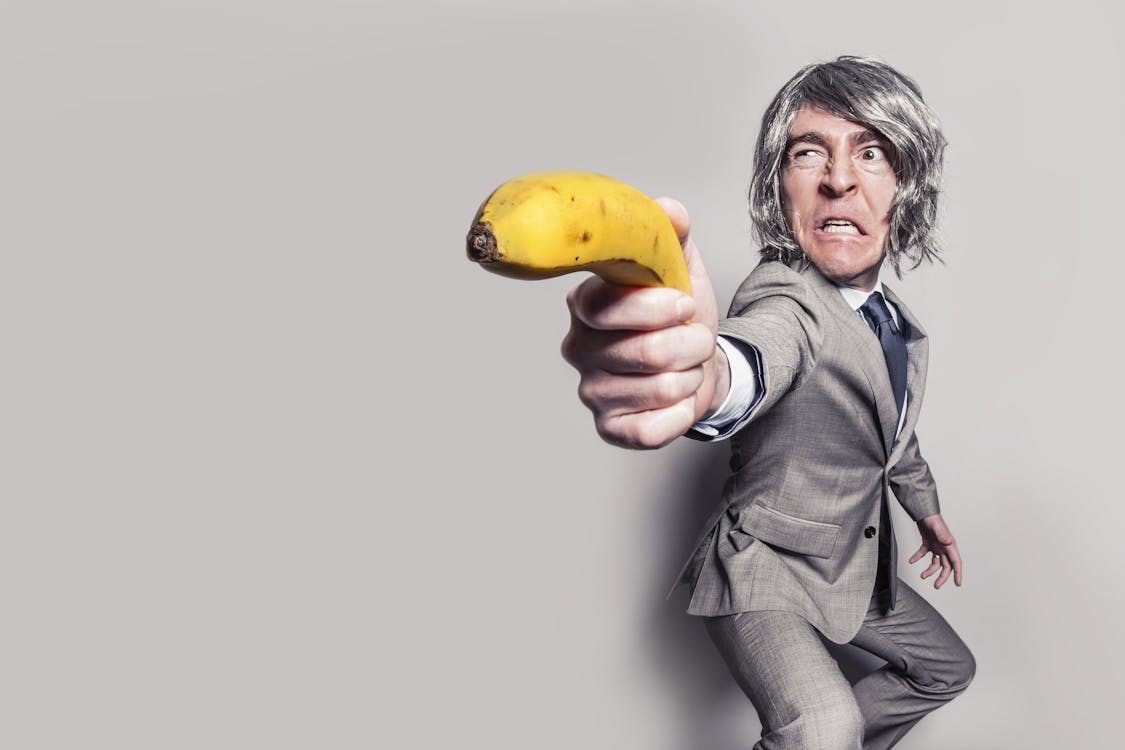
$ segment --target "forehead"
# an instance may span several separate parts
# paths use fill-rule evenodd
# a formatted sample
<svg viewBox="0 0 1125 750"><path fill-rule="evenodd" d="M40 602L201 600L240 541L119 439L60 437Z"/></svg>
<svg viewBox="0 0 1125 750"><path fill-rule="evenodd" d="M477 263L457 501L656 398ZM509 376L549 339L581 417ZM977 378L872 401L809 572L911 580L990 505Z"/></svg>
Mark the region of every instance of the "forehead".
<svg viewBox="0 0 1125 750"><path fill-rule="evenodd" d="M852 139L868 134L874 137L881 137L877 130L871 126L861 122L851 121L815 107L804 105L798 112L791 125L788 133L790 140L799 139L810 134L815 134L821 138L832 140L843 138Z"/></svg>

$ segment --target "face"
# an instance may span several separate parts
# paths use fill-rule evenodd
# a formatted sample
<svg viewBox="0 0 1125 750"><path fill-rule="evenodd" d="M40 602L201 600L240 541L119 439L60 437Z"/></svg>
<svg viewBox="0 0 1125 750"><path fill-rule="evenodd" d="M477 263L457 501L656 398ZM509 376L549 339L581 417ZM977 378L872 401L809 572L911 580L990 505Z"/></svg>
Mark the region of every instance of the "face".
<svg viewBox="0 0 1125 750"><path fill-rule="evenodd" d="M782 165L781 182L784 211L797 243L814 266L836 283L867 291L874 288L885 252L889 225L889 213L895 192L896 178L890 161L891 147L879 134L863 124L846 120L821 110L804 106L792 122L788 147Z"/></svg>

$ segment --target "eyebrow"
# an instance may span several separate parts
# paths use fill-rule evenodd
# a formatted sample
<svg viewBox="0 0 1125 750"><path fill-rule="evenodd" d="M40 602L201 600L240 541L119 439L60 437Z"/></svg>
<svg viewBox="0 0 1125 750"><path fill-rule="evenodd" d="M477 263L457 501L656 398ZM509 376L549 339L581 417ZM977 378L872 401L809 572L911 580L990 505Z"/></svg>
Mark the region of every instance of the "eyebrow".
<svg viewBox="0 0 1125 750"><path fill-rule="evenodd" d="M786 146L786 152L796 143L806 143L820 146L827 149L829 145L827 137L819 131L810 131L788 138ZM872 141L886 142L885 138L875 130L867 128L851 132L848 139L853 146Z"/></svg>

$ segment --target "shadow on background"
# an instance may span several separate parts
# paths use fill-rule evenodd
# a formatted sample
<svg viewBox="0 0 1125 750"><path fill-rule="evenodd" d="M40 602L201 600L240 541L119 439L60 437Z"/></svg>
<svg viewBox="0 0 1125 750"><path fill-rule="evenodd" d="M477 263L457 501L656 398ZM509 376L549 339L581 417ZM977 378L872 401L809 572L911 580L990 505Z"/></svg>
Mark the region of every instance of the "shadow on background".
<svg viewBox="0 0 1125 750"><path fill-rule="evenodd" d="M647 620L651 629L647 634L653 661L681 708L682 735L676 745L687 750L742 750L751 746L762 731L753 706L737 686L707 634L699 618L685 613L690 598L687 586L679 586L667 600L664 596L719 500L729 471L729 447L724 443L710 444L692 443L680 465L671 469L658 503L661 522L659 540L660 559L654 560L654 568L662 571L652 593L653 610ZM835 644L821 638L849 681L853 683L886 662L854 646Z"/></svg>

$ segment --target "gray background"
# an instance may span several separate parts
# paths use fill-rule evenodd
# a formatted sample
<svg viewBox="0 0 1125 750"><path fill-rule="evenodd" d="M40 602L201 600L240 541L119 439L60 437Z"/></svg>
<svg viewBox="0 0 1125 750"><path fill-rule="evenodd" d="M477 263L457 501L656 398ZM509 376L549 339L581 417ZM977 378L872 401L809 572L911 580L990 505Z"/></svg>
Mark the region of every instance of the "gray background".
<svg viewBox="0 0 1125 750"><path fill-rule="evenodd" d="M931 375L920 432L966 561L966 586L926 592L977 652L980 673L968 693L918 726L900 748L1112 747L1121 695L1122 548L1120 336L1123 115L1119 12L1082 0L1043 7L1022 3L476 2L111 2L0 3L3 247L0 485L0 745L6 748L451 747L730 750L751 745L757 722L697 623L662 594L717 492L726 448L681 442L659 452L631 453L602 444L573 392L578 378L558 357L571 278L528 284L486 275L463 259L463 238L477 205L496 184L523 172L562 168L600 171L686 203L723 307L754 261L745 204L752 140L767 99L801 64L845 53L877 54L918 80L949 136L944 230L948 262L895 283L932 334ZM898 515L904 558L915 548L912 528Z"/></svg>

